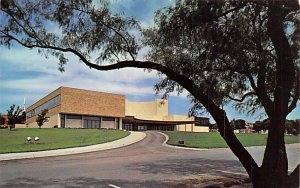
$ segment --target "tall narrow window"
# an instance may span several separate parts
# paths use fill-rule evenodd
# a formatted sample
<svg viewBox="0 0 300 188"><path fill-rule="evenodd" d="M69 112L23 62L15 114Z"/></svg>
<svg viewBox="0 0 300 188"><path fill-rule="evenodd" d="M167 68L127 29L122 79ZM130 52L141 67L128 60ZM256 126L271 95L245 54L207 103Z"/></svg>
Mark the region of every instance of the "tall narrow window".
<svg viewBox="0 0 300 188"><path fill-rule="evenodd" d="M65 128L65 115L63 114L61 114L61 128Z"/></svg>

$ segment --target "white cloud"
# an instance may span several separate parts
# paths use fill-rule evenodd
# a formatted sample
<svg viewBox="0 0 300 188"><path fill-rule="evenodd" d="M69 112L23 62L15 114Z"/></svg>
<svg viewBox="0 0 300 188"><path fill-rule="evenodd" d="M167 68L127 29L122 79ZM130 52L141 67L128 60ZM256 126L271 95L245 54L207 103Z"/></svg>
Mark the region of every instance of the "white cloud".
<svg viewBox="0 0 300 188"><path fill-rule="evenodd" d="M127 95L145 96L146 95L154 95L153 85L158 79L157 73L153 71L149 73L146 71L140 69L128 68L104 72L96 70L90 69L82 63L78 62L77 58L73 57L70 58L70 62L66 66L66 72L60 73L57 69L58 65L57 64L58 60L53 57L49 57L49 59L39 56L35 50L29 50L17 48L11 50L3 49L2 47L0 61L1 75L6 75L9 73L9 78L3 78L2 76L0 88L1 94L1 98L5 98L6 102L10 104L17 103L21 97L22 101L25 94L27 98L32 98L36 100L40 97L61 86L65 86L93 90L117 93ZM7 91L14 91L14 97L10 97L11 93ZM30 75L25 75L29 73L33 73Z"/></svg>

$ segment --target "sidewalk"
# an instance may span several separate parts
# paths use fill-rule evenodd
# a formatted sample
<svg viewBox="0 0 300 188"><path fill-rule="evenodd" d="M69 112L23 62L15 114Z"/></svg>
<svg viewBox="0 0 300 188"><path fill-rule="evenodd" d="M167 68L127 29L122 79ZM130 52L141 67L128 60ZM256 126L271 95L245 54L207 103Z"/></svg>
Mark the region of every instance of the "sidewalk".
<svg viewBox="0 0 300 188"><path fill-rule="evenodd" d="M166 147L178 149L192 150L197 151L206 151L210 149L200 148L191 148L187 147L175 146L167 144L168 140L169 140L169 136L168 135L161 132L157 132L162 135L166 138L163 144L162 145Z"/></svg>
<svg viewBox="0 0 300 188"><path fill-rule="evenodd" d="M100 151L112 149L127 146L133 144L142 140L146 137L146 134L142 132L130 132L130 135L124 138L110 142L106 143L88 146L79 147L62 149L52 150L42 151L32 152L14 153L0 154L0 161L12 160L16 159L35 158L44 157L57 156L75 154Z"/></svg>

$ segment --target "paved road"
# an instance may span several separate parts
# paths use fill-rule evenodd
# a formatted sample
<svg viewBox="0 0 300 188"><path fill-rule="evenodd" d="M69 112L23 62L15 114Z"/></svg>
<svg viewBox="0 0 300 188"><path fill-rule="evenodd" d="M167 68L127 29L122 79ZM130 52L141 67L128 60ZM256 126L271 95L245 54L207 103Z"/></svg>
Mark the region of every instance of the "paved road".
<svg viewBox="0 0 300 188"><path fill-rule="evenodd" d="M245 174L245 171L234 155L227 149L219 149L204 151L198 151L170 148L161 145L165 138L157 132L147 132L146 138L142 141L132 145L121 148L105 151L82 154L65 156L7 161L0 162L0 187L116 187L184 187L186 181L190 182L200 177L208 179L211 177L229 176L234 177L240 174ZM289 157L294 161L290 164L296 166L299 161L299 145L290 145L288 148ZM250 149L255 155L258 161L261 155L262 147L255 149Z"/></svg>

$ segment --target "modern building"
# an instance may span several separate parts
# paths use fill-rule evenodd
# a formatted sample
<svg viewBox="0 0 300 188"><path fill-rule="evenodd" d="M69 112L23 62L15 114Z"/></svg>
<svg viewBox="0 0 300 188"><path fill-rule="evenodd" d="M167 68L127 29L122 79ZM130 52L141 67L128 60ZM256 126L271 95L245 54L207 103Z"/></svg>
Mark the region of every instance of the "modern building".
<svg viewBox="0 0 300 188"><path fill-rule="evenodd" d="M116 129L120 129L137 131L146 130L170 130L196 132L208 132L209 128L209 118L190 117L182 115L168 115L168 101L160 99L148 102L133 102L126 100L124 95L115 94L65 87L60 87L35 103L26 109L27 120L26 123L28 127L37 127L36 116L44 109L48 109L49 121L44 124L43 127L51 128L55 127L62 128L93 128Z"/></svg>
<svg viewBox="0 0 300 188"><path fill-rule="evenodd" d="M27 110L27 121L28 127L37 127L36 120L36 115L40 113L44 109L48 109L49 121L44 124L43 127L78 128L103 128L120 129L122 118L125 117L125 97L121 95L99 92L85 90L65 87L60 87L32 105Z"/></svg>
<svg viewBox="0 0 300 188"><path fill-rule="evenodd" d="M125 99L125 117L123 120L123 129L130 130L165 130L193 132L209 132L209 118L191 117L184 115L168 115L168 100L157 99L153 101L143 102L132 102Z"/></svg>

